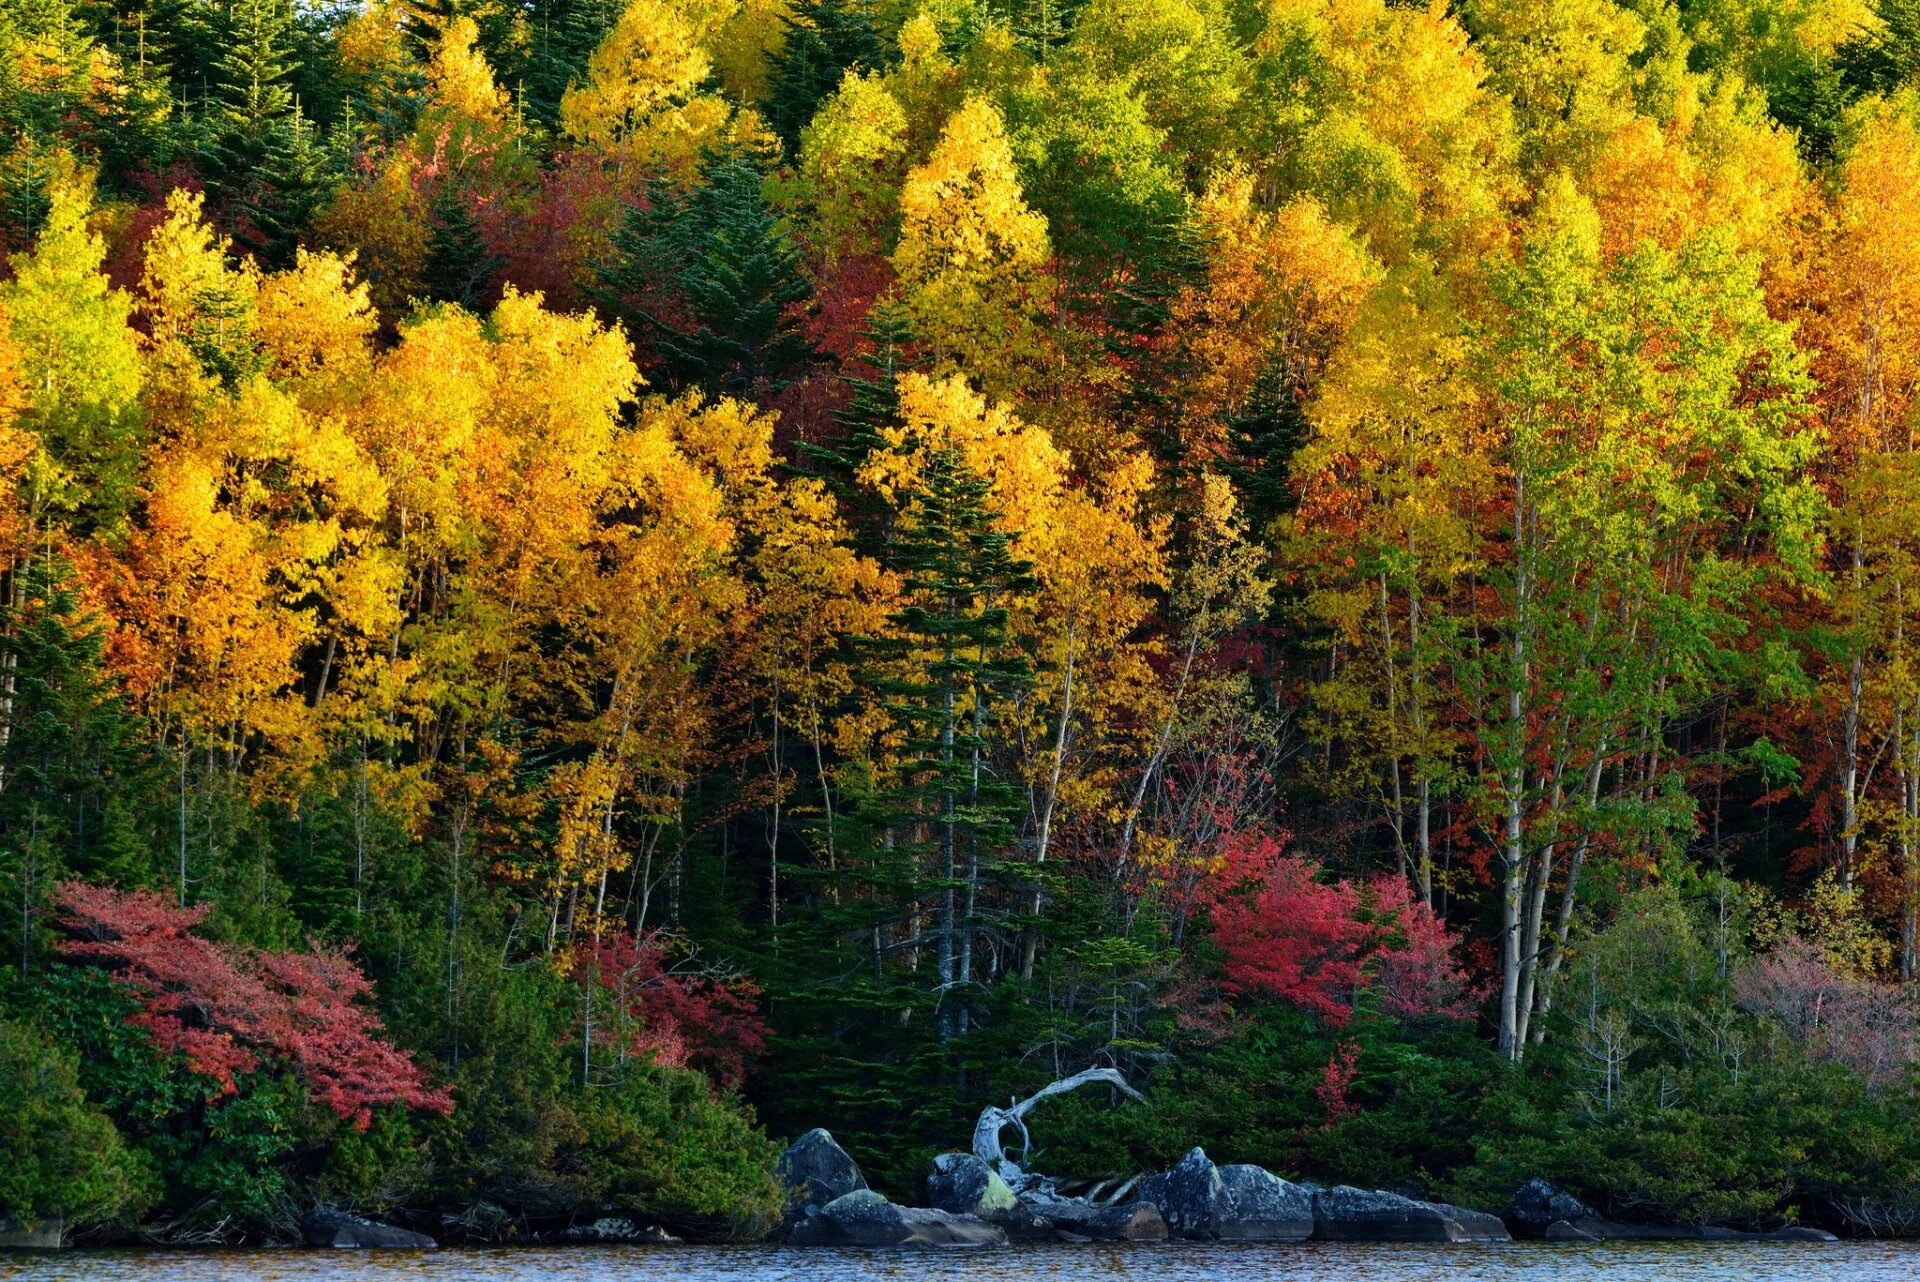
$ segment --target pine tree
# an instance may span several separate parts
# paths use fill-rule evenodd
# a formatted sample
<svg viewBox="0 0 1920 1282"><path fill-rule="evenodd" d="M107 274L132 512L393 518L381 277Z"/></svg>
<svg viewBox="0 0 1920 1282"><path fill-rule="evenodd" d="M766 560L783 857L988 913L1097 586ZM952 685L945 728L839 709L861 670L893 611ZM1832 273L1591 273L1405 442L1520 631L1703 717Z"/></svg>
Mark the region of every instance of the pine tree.
<svg viewBox="0 0 1920 1282"><path fill-rule="evenodd" d="M481 236L468 203L460 193L444 188L433 201L433 230L422 282L430 298L476 311L484 302L498 262Z"/></svg>
<svg viewBox="0 0 1920 1282"><path fill-rule="evenodd" d="M40 906L59 877L110 869L123 876L151 870L127 866L124 813L109 814L111 799L137 788L140 765L135 724L103 670L104 631L82 611L72 573L63 562L40 557L0 571L0 881L7 897L6 956L24 976L37 964Z"/></svg>
<svg viewBox="0 0 1920 1282"><path fill-rule="evenodd" d="M833 92L849 69L880 67L883 59L882 45L867 7L859 0L799 0L785 19L785 41L772 62L770 90L763 110L769 124L782 139L790 155L797 153L800 133L822 100Z"/></svg>
<svg viewBox="0 0 1920 1282"><path fill-rule="evenodd" d="M653 183L646 206L632 208L613 240L613 259L597 267L597 297L653 334L670 382L677 386L700 386L717 395L782 389L816 355L795 314L812 295L799 258L762 193L762 172L736 151L709 156L700 184L682 197L663 183Z"/></svg>
<svg viewBox="0 0 1920 1282"><path fill-rule="evenodd" d="M855 477L872 452L883 444L882 430L899 424L899 379L902 374L921 367L910 315L905 305L889 293L874 302L859 333L866 349L857 368L843 371L841 378L850 391L847 403L834 416L840 435L832 441L800 441L801 471L821 478L840 498L859 550L869 556L880 556L888 537L884 509L872 491L858 484Z"/></svg>

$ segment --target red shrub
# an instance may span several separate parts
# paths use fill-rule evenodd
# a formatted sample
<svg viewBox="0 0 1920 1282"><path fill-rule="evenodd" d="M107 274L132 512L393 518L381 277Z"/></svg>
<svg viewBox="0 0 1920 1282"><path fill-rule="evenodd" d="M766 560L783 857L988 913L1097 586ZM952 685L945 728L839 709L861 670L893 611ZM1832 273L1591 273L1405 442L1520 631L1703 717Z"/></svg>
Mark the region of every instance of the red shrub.
<svg viewBox="0 0 1920 1282"><path fill-rule="evenodd" d="M371 993L371 985L345 953L320 947L309 953L250 953L194 935L208 907L179 908L161 895L68 882L60 887L61 924L76 935L61 947L70 956L98 959L140 995L144 1010L135 1017L162 1052L180 1052L192 1072L213 1080L220 1096L235 1091L234 1075L256 1067L264 1055L287 1064L308 1088L311 1098L364 1130L375 1107L393 1103L441 1113L451 1111L450 1096L430 1086L409 1055L382 1039L378 1018L360 1002Z"/></svg>
<svg viewBox="0 0 1920 1282"><path fill-rule="evenodd" d="M1225 865L1207 893L1216 942L1225 954L1223 970L1228 989L1295 1005L1341 1028L1350 1020L1357 995L1365 988L1377 993L1386 1012L1398 1018L1471 1018L1479 998L1453 954L1455 942L1431 910L1413 899L1404 880L1385 876L1361 887L1347 880L1323 881L1315 864L1284 852L1284 838L1270 833L1248 833L1231 836L1224 851Z"/></svg>
<svg viewBox="0 0 1920 1282"><path fill-rule="evenodd" d="M582 946L576 954L576 977L595 982L614 997L627 1019L616 1025L629 1053L672 1067L699 1066L727 1085L739 1085L747 1062L763 1050L767 1030L758 1009L759 988L746 978L695 964L690 957L675 958L666 939L656 932L641 936L621 932Z"/></svg>

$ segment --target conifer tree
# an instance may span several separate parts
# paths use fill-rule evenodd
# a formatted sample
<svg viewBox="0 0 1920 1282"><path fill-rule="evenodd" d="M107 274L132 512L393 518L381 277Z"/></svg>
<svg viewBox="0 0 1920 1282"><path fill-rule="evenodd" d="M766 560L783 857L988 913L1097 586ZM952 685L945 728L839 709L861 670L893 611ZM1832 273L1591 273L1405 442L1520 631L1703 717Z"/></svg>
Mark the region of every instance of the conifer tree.
<svg viewBox="0 0 1920 1282"><path fill-rule="evenodd" d="M708 157L701 183L683 196L661 183L652 184L648 205L631 209L613 240L614 257L597 268L597 296L653 334L671 383L726 394L780 390L816 355L795 314L812 295L799 258L762 193L763 175L738 151L725 151Z"/></svg>
<svg viewBox="0 0 1920 1282"><path fill-rule="evenodd" d="M871 803L895 833L892 850L920 862L921 888L937 896L936 971L941 996L936 1023L943 1041L966 1031L970 1022L965 990L974 980L972 944L978 927L982 879L1015 840L1011 819L1022 803L1017 789L985 769L993 704L1029 679L1031 669L1012 644L1006 596L1032 587L1031 565L1014 557L1009 536L993 526L987 481L974 473L957 447L934 450L905 502L886 555L889 566L903 576L908 605L891 616L895 635L861 642L871 661L886 664L870 678L906 737L896 782Z"/></svg>
<svg viewBox="0 0 1920 1282"><path fill-rule="evenodd" d="M286 128L276 131L259 182L246 211L256 231L262 259L269 268L291 267L300 240L329 193L335 161L315 128L297 109L289 118Z"/></svg>
<svg viewBox="0 0 1920 1282"><path fill-rule="evenodd" d="M251 202L259 200L266 183L265 173L291 127L296 109L289 82L296 67L291 51L292 15L285 0L235 0L226 17L223 48L215 67L218 78L205 165L212 183Z"/></svg>
<svg viewBox="0 0 1920 1282"><path fill-rule="evenodd" d="M771 127L781 137L790 154L797 154L800 134L822 100L833 92L849 69L880 67L883 48L869 11L860 0L800 0L785 18L785 41L772 63L771 85L764 112Z"/></svg>
<svg viewBox="0 0 1920 1282"><path fill-rule="evenodd" d="M525 102L529 115L550 129L558 122L560 103L567 89L584 78L592 54L620 18L623 7L619 0L544 0L537 11L526 55Z"/></svg>
<svg viewBox="0 0 1920 1282"><path fill-rule="evenodd" d="M433 228L422 282L430 298L476 310L484 303L498 261L482 238L466 199L456 191L444 188L433 201Z"/></svg>

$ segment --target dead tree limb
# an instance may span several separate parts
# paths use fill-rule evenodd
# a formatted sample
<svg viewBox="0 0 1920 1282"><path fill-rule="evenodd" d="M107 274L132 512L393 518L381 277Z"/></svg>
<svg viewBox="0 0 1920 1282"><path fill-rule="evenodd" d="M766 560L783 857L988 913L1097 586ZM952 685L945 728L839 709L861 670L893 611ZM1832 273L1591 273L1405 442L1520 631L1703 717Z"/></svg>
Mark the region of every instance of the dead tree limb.
<svg viewBox="0 0 1920 1282"><path fill-rule="evenodd" d="M1001 1140L1002 1131L1010 1125L1019 1131L1023 1160L1032 1145L1025 1119L1039 1103L1048 1098L1070 1092L1091 1083L1105 1083L1137 1102L1145 1102L1143 1097L1129 1085L1118 1070L1108 1066L1084 1070L1071 1076L1053 1081L1032 1095L1005 1108L990 1106L983 1109L976 1123L973 1140L974 1154L995 1169L1017 1190L1026 1178L1018 1166L1006 1157Z"/></svg>

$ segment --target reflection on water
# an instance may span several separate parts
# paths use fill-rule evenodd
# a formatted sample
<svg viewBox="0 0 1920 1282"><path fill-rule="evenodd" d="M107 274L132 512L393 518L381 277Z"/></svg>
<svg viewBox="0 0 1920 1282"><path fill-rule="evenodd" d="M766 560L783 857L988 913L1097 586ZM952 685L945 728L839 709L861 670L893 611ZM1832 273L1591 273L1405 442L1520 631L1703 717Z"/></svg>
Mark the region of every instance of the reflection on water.
<svg viewBox="0 0 1920 1282"><path fill-rule="evenodd" d="M729 1282L1066 1282L1085 1278L1135 1282L1494 1282L1509 1280L1639 1282L1909 1282L1920 1277L1920 1243L1847 1242L1823 1244L1726 1243L1469 1246L1235 1245L1033 1246L981 1251L808 1251L760 1247L663 1247L455 1249L423 1253L328 1251L188 1252L69 1252L45 1256L0 1256L0 1281L17 1282Z"/></svg>

